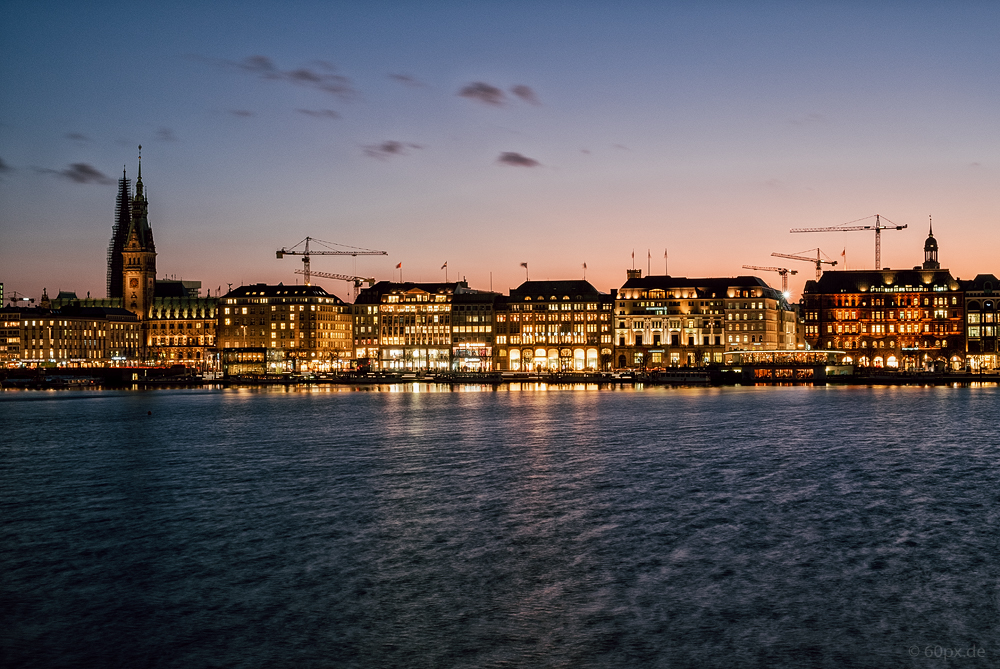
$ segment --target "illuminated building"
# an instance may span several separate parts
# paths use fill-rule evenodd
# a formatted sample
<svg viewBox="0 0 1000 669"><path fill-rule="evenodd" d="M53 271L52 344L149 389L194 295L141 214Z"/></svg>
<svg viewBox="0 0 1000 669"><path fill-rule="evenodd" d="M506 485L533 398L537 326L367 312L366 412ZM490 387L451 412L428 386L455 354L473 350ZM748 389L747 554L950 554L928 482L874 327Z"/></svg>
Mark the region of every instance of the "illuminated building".
<svg viewBox="0 0 1000 669"><path fill-rule="evenodd" d="M317 286L294 286L255 284L234 289L220 299L217 314L218 342L226 374L338 371L350 367L351 347L351 308L338 297ZM249 360L261 363L257 366L234 368L236 363Z"/></svg>
<svg viewBox="0 0 1000 669"><path fill-rule="evenodd" d="M493 358L495 329L495 306L500 295L491 292L468 290L459 288L452 296L451 311L451 367L452 371L475 372L492 371L494 366Z"/></svg>
<svg viewBox="0 0 1000 669"><path fill-rule="evenodd" d="M812 348L848 351L849 361L861 367L880 367L907 370L928 370L961 369L965 358L964 298L960 284L947 270L940 269L937 244L931 232L925 244L923 265L909 270L872 270L828 271L817 281L807 281L803 292L802 305L806 341Z"/></svg>
<svg viewBox="0 0 1000 669"><path fill-rule="evenodd" d="M382 297L388 289L390 282L380 282L378 291L370 287L360 292L356 298L352 307L353 319L353 329L354 359L359 368L366 369L378 368L380 361L380 341L379 318Z"/></svg>
<svg viewBox="0 0 1000 669"><path fill-rule="evenodd" d="M21 344L22 308L0 306L0 363L7 364L15 364L20 360Z"/></svg>
<svg viewBox="0 0 1000 669"><path fill-rule="evenodd" d="M452 315L454 298L458 293L479 294L476 290L469 289L466 282L436 283L392 282L382 281L362 291L355 303L356 353L363 349L374 368L389 371L448 371L452 365ZM492 325L481 324L489 331L477 333L476 342L487 342L486 337L492 338ZM364 346L357 343L375 339L366 336L378 332L377 342ZM463 335L474 334L463 330ZM378 304L377 313L372 310ZM358 332L363 328L370 331ZM492 319L491 309L488 318ZM357 313L360 306L362 313Z"/></svg>
<svg viewBox="0 0 1000 669"><path fill-rule="evenodd" d="M964 294L964 302L966 338L965 347L967 365L974 371L994 370L998 368L998 336L1000 328L1000 295L997 291L1000 286L997 277L991 274L981 274L971 281L959 281Z"/></svg>
<svg viewBox="0 0 1000 669"><path fill-rule="evenodd" d="M75 367L91 367L136 364L142 346L140 322L132 312L119 308L66 306L60 309L52 309L47 306L26 308L5 308L0 314L5 333L0 351L3 361L9 364ZM49 304L47 298L43 295L43 303Z"/></svg>
<svg viewBox="0 0 1000 669"><path fill-rule="evenodd" d="M691 367L723 363L723 352L737 350L756 350L795 349L797 315L786 303L781 293L756 277L714 278L695 279L665 275L641 277L641 270L627 270L628 279L618 291L615 306L616 369L643 369L684 366Z"/></svg>
<svg viewBox="0 0 1000 669"><path fill-rule="evenodd" d="M601 293L586 280L566 281L527 281L511 291L509 297L498 301L496 317L496 365L498 370L532 372L598 371L610 369L613 355L611 319L615 296Z"/></svg>
<svg viewBox="0 0 1000 669"><path fill-rule="evenodd" d="M216 349L217 298L204 298L188 294L160 296L170 285L166 282L156 281L157 295L152 304L145 324L147 352L147 358L156 364L178 364L203 369L214 368L214 353Z"/></svg>

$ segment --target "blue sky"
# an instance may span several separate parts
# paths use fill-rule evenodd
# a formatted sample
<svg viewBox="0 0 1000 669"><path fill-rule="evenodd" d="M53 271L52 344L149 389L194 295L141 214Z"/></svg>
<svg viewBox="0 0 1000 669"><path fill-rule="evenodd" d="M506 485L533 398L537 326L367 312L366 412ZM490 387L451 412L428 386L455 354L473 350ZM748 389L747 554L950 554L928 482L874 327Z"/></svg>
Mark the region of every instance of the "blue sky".
<svg viewBox="0 0 1000 669"><path fill-rule="evenodd" d="M370 2L366 3L3 3L0 21L0 278L8 289L38 296L43 287L104 295L104 256L114 213L115 182L124 165L134 179L137 144L141 145L160 275L201 280L207 288L260 281L295 283L295 259L275 260L274 251L309 237L388 251L386 258L316 258L314 270L390 278L401 261L405 280L442 280L441 264L478 286L505 290L524 280L520 262L528 262L532 279L578 278L586 261L588 279L604 291L622 284L634 248L637 266L663 272L663 250L668 248L671 275L740 275L742 264L778 265L771 251L792 253L816 247L858 269L874 265L870 233L788 234L790 227L833 226L877 213L910 228L883 235L883 266L909 267L920 262L928 215L933 215L943 263L961 277L1000 270L996 265L1000 107L1000 5L993 3L739 3ZM346 298L349 285L328 280L323 287ZM792 285L796 293L811 268L802 262Z"/></svg>

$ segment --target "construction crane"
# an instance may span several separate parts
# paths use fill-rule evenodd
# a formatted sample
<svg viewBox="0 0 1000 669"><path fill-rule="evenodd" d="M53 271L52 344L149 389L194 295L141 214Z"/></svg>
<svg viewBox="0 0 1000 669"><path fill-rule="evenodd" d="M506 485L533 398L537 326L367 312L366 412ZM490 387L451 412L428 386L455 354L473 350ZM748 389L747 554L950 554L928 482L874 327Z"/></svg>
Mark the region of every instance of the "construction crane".
<svg viewBox="0 0 1000 669"><path fill-rule="evenodd" d="M307 237L292 247L279 249L276 253L277 258L281 259L285 255L298 255L302 256L303 269L299 273L304 274L304 285L311 285L310 256L315 255L347 255L351 256L366 255L388 255L387 252L349 246ZM330 250L315 251L310 249L310 242L316 242L325 246ZM304 249L300 251L294 250L304 243ZM338 246L349 250L338 250L331 247Z"/></svg>
<svg viewBox="0 0 1000 669"><path fill-rule="evenodd" d="M821 258L821 252L819 248L816 248L816 257L814 258L808 256L777 253L770 254L775 257L805 261L815 263L816 273L816 281L820 279L822 272L822 264L829 264L834 267L837 263L836 261L825 260ZM804 253L811 252L812 250L801 252Z"/></svg>
<svg viewBox="0 0 1000 669"><path fill-rule="evenodd" d="M791 270L786 268L782 268L765 266L743 265L742 268L763 271L775 271L780 274L782 281L782 293L788 298L788 274L796 275L799 271L795 270Z"/></svg>
<svg viewBox="0 0 1000 669"><path fill-rule="evenodd" d="M871 216L839 226L830 227L808 228L794 228L789 231L795 233L807 232L852 231L875 230L875 270L882 269L880 247L881 243L880 234L882 230L904 230L908 225L898 225L889 221L890 225L882 225L883 218L878 214L874 214L875 225L850 225L854 223L872 218Z"/></svg>
<svg viewBox="0 0 1000 669"><path fill-rule="evenodd" d="M369 287L377 281L373 278L346 275L342 274L313 271L310 275L318 277L334 279L353 282L354 288L354 298L357 298L363 283L367 283ZM305 270L295 270L295 274L305 274Z"/></svg>

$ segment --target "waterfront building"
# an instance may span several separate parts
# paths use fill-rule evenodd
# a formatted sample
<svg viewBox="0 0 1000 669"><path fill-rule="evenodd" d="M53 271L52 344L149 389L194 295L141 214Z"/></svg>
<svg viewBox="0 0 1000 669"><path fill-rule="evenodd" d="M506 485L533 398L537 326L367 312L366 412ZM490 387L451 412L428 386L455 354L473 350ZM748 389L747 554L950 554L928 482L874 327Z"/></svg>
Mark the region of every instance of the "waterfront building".
<svg viewBox="0 0 1000 669"><path fill-rule="evenodd" d="M319 286L299 285L291 286L261 284L235 288L221 298L217 314L218 345L222 354L223 371L228 374L247 373L234 370L230 363L265 363L263 372L271 373L294 372L327 372L348 369L351 365L351 307Z"/></svg>
<svg viewBox="0 0 1000 669"><path fill-rule="evenodd" d="M20 360L21 342L22 308L12 307L5 307L0 304L0 364L6 365L15 364Z"/></svg>
<svg viewBox="0 0 1000 669"><path fill-rule="evenodd" d="M965 349L966 363L972 371L990 371L998 369L998 338L1000 327L1000 282L994 274L979 274L975 279L967 281L959 281L964 296L965 326Z"/></svg>
<svg viewBox="0 0 1000 669"><path fill-rule="evenodd" d="M496 317L496 368L503 371L542 372L593 371L610 370L614 349L612 338L611 319L614 304L614 294L602 294L586 280L566 281L526 281L511 291L508 298L498 301Z"/></svg>
<svg viewBox="0 0 1000 669"><path fill-rule="evenodd" d="M472 372L487 372L494 370L494 343L496 328L495 318L497 301L500 297L497 293L459 288L452 294L451 325L451 371Z"/></svg>
<svg viewBox="0 0 1000 669"><path fill-rule="evenodd" d="M825 272L820 279L807 281L803 292L802 305L806 341L811 348L845 350L849 357L845 360L861 367L878 367L907 370L930 370L959 369L964 366L966 342L965 321L965 300L960 283L949 271L940 268L937 243L931 230L924 247L924 263L909 270L858 270Z"/></svg>
<svg viewBox="0 0 1000 669"><path fill-rule="evenodd" d="M156 364L180 364L206 371L215 368L217 312L218 299L187 295L155 296L145 323L147 359ZM160 282L157 280L156 289L160 292Z"/></svg>
<svg viewBox="0 0 1000 669"><path fill-rule="evenodd" d="M796 345L797 319L795 311L789 307L782 294L757 277L743 276L732 278L691 278L665 275L641 277L641 270L627 270L628 279L617 292L615 307L616 368L641 370L680 366L693 367L723 363L725 351L794 349Z"/></svg>
<svg viewBox="0 0 1000 669"><path fill-rule="evenodd" d="M361 292L357 296L351 309L353 317L352 329L354 350L354 361L358 368L366 370L379 369L381 355L379 322L382 297L388 290L392 282L379 282L377 291L373 285Z"/></svg>
<svg viewBox="0 0 1000 669"><path fill-rule="evenodd" d="M156 279L156 251L148 215L148 203L142 179L140 159L134 194L130 181L124 173L120 180L116 200L115 219L107 256L107 298L78 297L73 291L61 291L51 302L51 308L57 310L69 308L124 308L135 314L142 327L137 359L145 364L179 364L205 371L215 369L217 365L216 326L218 297L201 297L201 282L170 279Z"/></svg>
<svg viewBox="0 0 1000 669"><path fill-rule="evenodd" d="M356 301L355 329L356 341L361 342L376 340L371 334L377 333L377 342L365 346L357 344L356 349L366 349L363 357L370 361L372 368L389 371L448 371L452 365L452 322L453 300L457 293L466 292L472 294L480 292L469 288L467 282L434 283L396 282L381 281L362 291ZM489 330L478 334L492 336L492 325Z"/></svg>
<svg viewBox="0 0 1000 669"><path fill-rule="evenodd" d="M142 346L140 321L131 311L115 307L83 307L71 305L58 309L50 309L48 299L43 292L42 306L25 308L12 307L4 308L0 314L3 331L0 354L6 364L41 366L88 367L130 365L137 363Z"/></svg>

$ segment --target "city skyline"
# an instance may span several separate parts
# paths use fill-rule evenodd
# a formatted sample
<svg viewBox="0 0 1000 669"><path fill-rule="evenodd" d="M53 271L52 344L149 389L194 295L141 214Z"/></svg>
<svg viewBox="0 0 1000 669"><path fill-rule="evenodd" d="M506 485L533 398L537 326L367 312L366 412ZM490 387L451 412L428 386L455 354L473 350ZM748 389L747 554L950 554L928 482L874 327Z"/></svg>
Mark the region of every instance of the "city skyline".
<svg viewBox="0 0 1000 669"><path fill-rule="evenodd" d="M999 48L991 32L1000 10L990 5L888 4L875 9L776 3L750 10L720 3L661 8L633 3L612 11L596 4L377 6L302 4L285 13L269 4L207 7L43 4L5 9L0 84L13 93L0 101L0 263L7 292L104 294L103 260L114 219L115 185L123 167L134 181L137 145L142 143L150 222L157 236L158 275L202 281L203 287L300 281L298 259L275 260L274 251L308 237L387 251L387 257L316 260L313 270L394 279L434 281L464 277L475 287L505 292L523 282L525 261L534 280L583 278L604 292L621 285L630 266L663 274L666 249L672 276L739 276L744 264L785 266L799 271L789 284L795 300L813 268L770 258L770 252L796 253L816 246L851 269L872 269L874 241L870 233L788 234L791 227L834 226L877 213L909 228L882 235L883 266L906 268L919 264L928 215L933 215L943 265L963 280L996 269L990 244L1000 210L996 201ZM328 291L349 299L348 283L319 280ZM757 273L771 285L781 285L776 273Z"/></svg>

